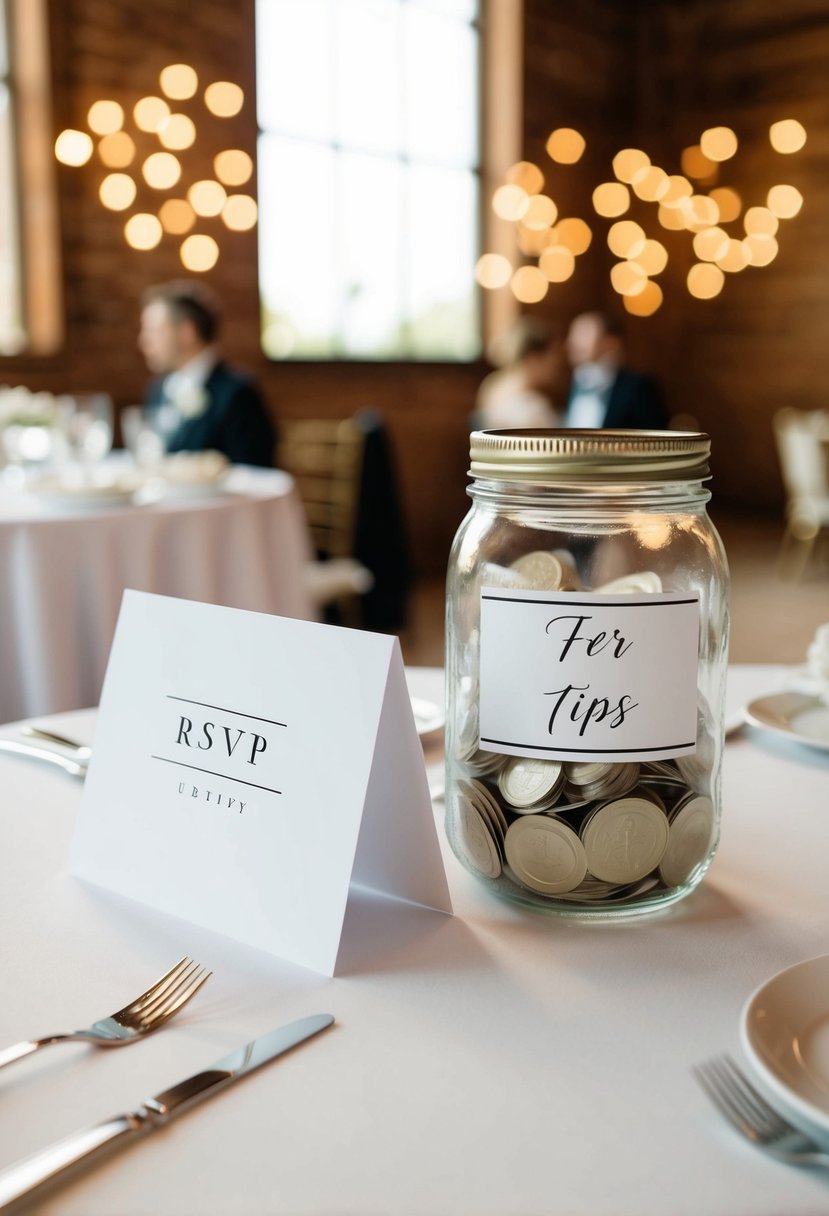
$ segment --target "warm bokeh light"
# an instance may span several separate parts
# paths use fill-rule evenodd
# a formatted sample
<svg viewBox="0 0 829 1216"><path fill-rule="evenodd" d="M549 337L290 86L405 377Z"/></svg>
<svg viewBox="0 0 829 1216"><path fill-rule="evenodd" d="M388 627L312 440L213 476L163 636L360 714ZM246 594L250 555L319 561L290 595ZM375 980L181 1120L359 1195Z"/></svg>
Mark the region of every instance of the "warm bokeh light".
<svg viewBox="0 0 829 1216"><path fill-rule="evenodd" d="M800 122L794 119L786 119L773 123L769 130L769 137L772 148L779 153L789 154L799 151L805 145L807 137L806 130Z"/></svg>
<svg viewBox="0 0 829 1216"><path fill-rule="evenodd" d="M523 223L519 222L517 226L516 237L518 246L521 252L528 256L535 257L539 256L547 246L557 243L556 228L530 229L524 227Z"/></svg>
<svg viewBox="0 0 829 1216"><path fill-rule="evenodd" d="M658 214L658 220L661 226L668 230L677 231L684 230L686 226L685 216L677 205L673 205L667 206L660 203Z"/></svg>
<svg viewBox="0 0 829 1216"><path fill-rule="evenodd" d="M683 173L688 177L700 181L704 181L712 177L717 171L717 164L706 156L699 145L693 145L684 149L681 155L681 165Z"/></svg>
<svg viewBox="0 0 829 1216"><path fill-rule="evenodd" d="M564 282L571 277L575 269L575 256L571 250L562 244L557 244L545 249L539 260L539 268L546 279L556 283Z"/></svg>
<svg viewBox="0 0 829 1216"><path fill-rule="evenodd" d="M183 199L167 199L159 209L159 218L165 231L174 235L182 235L188 232L193 226L196 220L196 215L189 203Z"/></svg>
<svg viewBox="0 0 829 1216"><path fill-rule="evenodd" d="M616 264L611 268L610 277L613 288L621 295L635 295L644 291L647 281L646 272L636 262L624 261Z"/></svg>
<svg viewBox="0 0 829 1216"><path fill-rule="evenodd" d="M596 187L592 196L594 208L598 214L604 217L611 218L624 214L629 208L630 202L629 191L625 185L617 182L605 182Z"/></svg>
<svg viewBox="0 0 829 1216"><path fill-rule="evenodd" d="M142 173L147 184L154 189L169 189L177 183L181 175L181 166L177 158L168 152L158 152L150 155L144 162L142 169Z"/></svg>
<svg viewBox="0 0 829 1216"><path fill-rule="evenodd" d="M737 150L738 142L736 135L733 130L727 127L722 126L706 129L700 139L700 150L707 159L714 162L722 162L734 156Z"/></svg>
<svg viewBox="0 0 829 1216"><path fill-rule="evenodd" d="M520 186L529 195L539 194L542 190L544 185L544 177L540 168L531 162L525 161L519 161L508 169L505 175L505 183Z"/></svg>
<svg viewBox="0 0 829 1216"><path fill-rule="evenodd" d="M683 198L689 198L693 192L693 188L687 178L681 175L670 175L667 180L669 186L659 201L665 208L677 207Z"/></svg>
<svg viewBox="0 0 829 1216"><path fill-rule="evenodd" d="M722 187L711 190L709 196L718 207L720 221L726 223L730 222L738 218L742 209L742 201L740 195L730 187Z"/></svg>
<svg viewBox="0 0 829 1216"><path fill-rule="evenodd" d="M687 277L687 286L691 295L699 299L711 299L718 295L722 289L725 277L722 271L718 266L708 263L698 263L690 268Z"/></svg>
<svg viewBox="0 0 829 1216"><path fill-rule="evenodd" d="M648 276L658 275L665 269L668 259L667 249L659 241L652 239L646 239L641 248L637 245L630 254L637 265L641 266Z"/></svg>
<svg viewBox="0 0 829 1216"><path fill-rule="evenodd" d="M792 218L798 214L803 204L803 196L793 185L774 185L769 191L767 198L768 209L776 216L781 219Z"/></svg>
<svg viewBox="0 0 829 1216"><path fill-rule="evenodd" d="M194 122L186 115L179 113L175 113L164 119L158 131L159 140L163 147L173 150L182 150L190 147L196 140L196 128Z"/></svg>
<svg viewBox="0 0 829 1216"><path fill-rule="evenodd" d="M767 207L751 207L746 212L744 218L744 227L747 234L760 234L774 236L779 228L779 219Z"/></svg>
<svg viewBox="0 0 829 1216"><path fill-rule="evenodd" d="M661 306L663 299L663 291L657 283L648 281L645 285L644 289L636 295L624 295L623 304L627 312L636 316L650 316Z"/></svg>
<svg viewBox="0 0 829 1216"><path fill-rule="evenodd" d="M135 199L137 192L136 184L130 176L122 173L111 173L104 178L99 188L99 197L102 204L110 210L121 211L131 206Z"/></svg>
<svg viewBox="0 0 829 1216"><path fill-rule="evenodd" d="M219 247L216 241L208 235L200 234L195 234L186 238L183 242L180 249L180 259L185 268L191 271L202 273L211 269L217 262L219 255Z"/></svg>
<svg viewBox="0 0 829 1216"><path fill-rule="evenodd" d="M83 132L72 129L66 129L60 133L55 142L55 155L59 162L69 166L78 167L86 163L92 155L93 149L93 144L89 135Z"/></svg>
<svg viewBox="0 0 829 1216"><path fill-rule="evenodd" d="M722 228L715 226L701 230L695 236L693 242L694 253L702 261L716 262L720 258L725 255L729 244L729 236Z"/></svg>
<svg viewBox="0 0 829 1216"><path fill-rule="evenodd" d="M234 116L239 113L244 103L244 92L238 85L227 81L219 81L211 84L205 89L204 100L208 110L216 116L225 118Z"/></svg>
<svg viewBox="0 0 829 1216"><path fill-rule="evenodd" d="M190 66L186 64L171 64L162 70L159 77L159 81L162 92L172 100L185 100L194 96L198 87L198 77L196 71Z"/></svg>
<svg viewBox="0 0 829 1216"><path fill-rule="evenodd" d="M508 284L512 275L512 267L509 259L500 254L486 253L479 258L476 266L475 277L480 286L486 289L497 289Z"/></svg>
<svg viewBox="0 0 829 1216"><path fill-rule="evenodd" d="M516 185L507 184L499 187L495 190L492 200L492 209L499 218L509 221L518 221L523 217L527 210L529 203L529 197L526 191L521 187Z"/></svg>
<svg viewBox="0 0 829 1216"><path fill-rule="evenodd" d="M631 183L635 175L642 170L650 167L650 159L644 151L638 149L628 148L622 150L615 155L612 163L614 174L619 181L625 183Z"/></svg>
<svg viewBox="0 0 829 1216"><path fill-rule="evenodd" d="M227 196L223 186L219 182L208 179L195 182L189 189L187 193L187 198L196 214L203 217L213 217L220 214L224 206Z"/></svg>
<svg viewBox="0 0 829 1216"><path fill-rule="evenodd" d="M517 269L512 278L510 286L515 296L520 302L529 304L539 302L546 295L549 283L539 268L532 266L524 266Z"/></svg>
<svg viewBox="0 0 829 1216"><path fill-rule="evenodd" d="M685 227L690 231L697 232L715 225L719 222L719 210L715 201L706 195L692 195L690 199L682 199L679 205L679 209L685 221Z"/></svg>
<svg viewBox="0 0 829 1216"><path fill-rule="evenodd" d="M617 257L626 258L630 256L631 252L635 247L644 245L645 239L645 233L639 224L629 220L614 222L609 231L607 237L607 244L610 249Z"/></svg>
<svg viewBox="0 0 829 1216"><path fill-rule="evenodd" d="M160 242L163 232L162 226L158 218L154 215L146 213L139 213L134 215L126 222L124 231L127 242L133 248L139 250L149 250L155 248Z"/></svg>
<svg viewBox="0 0 829 1216"><path fill-rule="evenodd" d="M757 267L763 267L769 265L777 255L779 251L778 243L773 235L754 233L745 238L742 243L749 265Z"/></svg>
<svg viewBox="0 0 829 1216"><path fill-rule="evenodd" d="M128 134L122 131L103 137L98 145L98 154L101 160L107 167L115 169L125 168L131 164L135 157L136 151L134 142Z"/></svg>
<svg viewBox="0 0 829 1216"><path fill-rule="evenodd" d="M632 188L637 197L646 202L656 202L662 200L669 188L669 181L668 176L664 170L657 166L652 165L637 171L632 180Z"/></svg>
<svg viewBox="0 0 829 1216"><path fill-rule="evenodd" d="M744 270L749 263L746 250L741 239L729 238L726 250L720 256L715 259L716 265L722 270L729 273L734 273Z"/></svg>
<svg viewBox="0 0 829 1216"><path fill-rule="evenodd" d="M557 215L557 208L552 199L547 196L537 194L530 197L527 208L522 217L522 223L525 228L532 230L541 230L549 227L555 222Z"/></svg>
<svg viewBox="0 0 829 1216"><path fill-rule="evenodd" d="M124 111L121 105L111 100L98 100L90 107L87 118L89 128L95 133L102 136L116 133L122 128L124 120Z"/></svg>
<svg viewBox="0 0 829 1216"><path fill-rule="evenodd" d="M133 117L136 125L140 130L150 133L156 133L170 113L170 109L167 103L163 99L153 96L149 96L140 99L135 105L133 111Z"/></svg>
<svg viewBox="0 0 829 1216"><path fill-rule="evenodd" d="M247 231L255 226L258 218L258 207L256 201L251 196L244 194L235 194L227 197L221 215L226 227L233 231Z"/></svg>
<svg viewBox="0 0 829 1216"><path fill-rule="evenodd" d="M556 226L555 232L558 243L570 249L577 256L583 254L590 246L592 239L592 231L585 221L577 217L567 217L560 220Z"/></svg>
<svg viewBox="0 0 829 1216"><path fill-rule="evenodd" d="M546 142L546 150L552 160L561 164L572 164L577 162L581 157L586 146L585 140L579 132L571 128L557 128L551 133Z"/></svg>
<svg viewBox="0 0 829 1216"><path fill-rule="evenodd" d="M253 162L249 154L240 149L227 149L217 154L213 161L216 178L226 186L237 186L245 184L251 177L253 172Z"/></svg>

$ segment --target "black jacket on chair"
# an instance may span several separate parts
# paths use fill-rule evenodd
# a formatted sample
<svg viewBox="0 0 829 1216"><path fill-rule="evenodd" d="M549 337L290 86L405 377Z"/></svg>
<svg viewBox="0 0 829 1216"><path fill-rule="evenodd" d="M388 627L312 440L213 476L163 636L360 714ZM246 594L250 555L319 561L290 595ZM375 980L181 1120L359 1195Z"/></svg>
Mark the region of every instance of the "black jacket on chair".
<svg viewBox="0 0 829 1216"><path fill-rule="evenodd" d="M205 387L209 400L206 409L195 417L183 419L168 441L167 452L215 450L221 452L233 463L272 467L276 457L276 430L261 395L251 378L220 361L208 376ZM157 380L151 387L148 399L148 405L160 405L163 400L163 380Z"/></svg>

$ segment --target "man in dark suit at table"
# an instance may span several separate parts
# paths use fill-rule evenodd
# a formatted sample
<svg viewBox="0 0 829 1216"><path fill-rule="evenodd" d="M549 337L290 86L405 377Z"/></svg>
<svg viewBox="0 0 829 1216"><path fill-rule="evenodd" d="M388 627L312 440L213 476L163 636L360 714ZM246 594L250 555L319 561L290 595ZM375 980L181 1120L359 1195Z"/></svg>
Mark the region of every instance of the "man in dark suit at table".
<svg viewBox="0 0 829 1216"><path fill-rule="evenodd" d="M667 415L659 387L652 378L629 370L624 365L624 344L620 325L601 312L587 312L574 318L567 334L567 353L573 370L565 415L564 426L577 428L663 429L667 424Z"/></svg>
<svg viewBox="0 0 829 1216"><path fill-rule="evenodd" d="M148 388L147 404L156 409L167 452L217 450L233 463L271 467L275 464L276 429L253 379L224 362L218 346L219 306L212 292L198 282L176 281L148 289L143 298L138 345L150 371L157 377Z"/></svg>

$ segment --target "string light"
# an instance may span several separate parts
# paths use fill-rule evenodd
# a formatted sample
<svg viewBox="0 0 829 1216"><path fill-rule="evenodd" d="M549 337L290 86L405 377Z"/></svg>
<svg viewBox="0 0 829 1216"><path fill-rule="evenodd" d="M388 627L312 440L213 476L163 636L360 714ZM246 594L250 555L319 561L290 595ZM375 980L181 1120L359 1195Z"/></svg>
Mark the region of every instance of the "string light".
<svg viewBox="0 0 829 1216"><path fill-rule="evenodd" d="M646 239L641 249L637 247L630 254L637 265L641 266L648 276L658 275L665 269L668 259L667 249L658 241L654 239Z"/></svg>
<svg viewBox="0 0 829 1216"><path fill-rule="evenodd" d="M746 212L744 218L744 227L747 234L760 234L774 236L778 230L779 224L778 218L767 207L751 207Z"/></svg>
<svg viewBox="0 0 829 1216"><path fill-rule="evenodd" d="M696 255L701 261L716 262L720 258L724 256L728 248L729 242L728 234L721 228L716 226L701 230L695 236L693 242L693 248Z"/></svg>
<svg viewBox="0 0 829 1216"><path fill-rule="evenodd" d="M592 198L594 208L598 214L604 217L611 218L624 214L629 208L630 202L629 192L625 185L617 182L606 182L597 186L593 192Z"/></svg>
<svg viewBox="0 0 829 1216"><path fill-rule="evenodd" d="M122 131L103 137L98 144L98 153L102 162L109 168L124 168L130 165L135 158L136 150L134 142L128 134Z"/></svg>
<svg viewBox="0 0 829 1216"><path fill-rule="evenodd" d="M720 217L716 202L706 195L692 195L690 199L681 200L679 207L685 221L685 225L688 230L697 232L717 224Z"/></svg>
<svg viewBox="0 0 829 1216"><path fill-rule="evenodd" d="M519 186L529 195L536 195L542 191L544 184L544 176L539 167L529 161L519 161L508 169L505 175L506 183Z"/></svg>
<svg viewBox="0 0 829 1216"><path fill-rule="evenodd" d="M504 255L493 253L486 253L481 256L476 264L475 277L480 286L486 289L496 289L507 285L512 277L512 267L510 261Z"/></svg>
<svg viewBox="0 0 829 1216"><path fill-rule="evenodd" d="M226 192L221 184L209 179L196 181L189 189L187 193L187 198L196 214L203 217L215 217L221 213L227 198Z"/></svg>
<svg viewBox="0 0 829 1216"><path fill-rule="evenodd" d="M208 235L200 234L195 234L185 238L180 249L180 258L185 268L191 271L201 273L211 269L217 262L219 255L219 247L216 241Z"/></svg>
<svg viewBox="0 0 829 1216"><path fill-rule="evenodd" d="M159 81L162 92L169 98L175 100L185 100L194 96L198 87L198 77L196 71L190 66L186 64L171 64L162 70L159 77Z"/></svg>
<svg viewBox="0 0 829 1216"><path fill-rule="evenodd" d="M146 213L136 213L125 224L124 231L127 242L132 248L145 251L155 248L159 243L163 234L162 226L158 218L154 215Z"/></svg>
<svg viewBox="0 0 829 1216"><path fill-rule="evenodd" d="M238 149L227 149L217 154L213 161L216 178L226 186L239 186L244 184L251 178L253 171L253 160L245 151Z"/></svg>
<svg viewBox="0 0 829 1216"><path fill-rule="evenodd" d="M691 295L699 299L712 299L721 292L725 277L722 271L718 266L708 263L698 263L690 268L687 277L687 286Z"/></svg>
<svg viewBox="0 0 829 1216"><path fill-rule="evenodd" d="M514 295L519 302L530 304L540 302L548 292L548 281L539 268L532 266L522 266L516 270L512 277L510 285Z"/></svg>
<svg viewBox="0 0 829 1216"><path fill-rule="evenodd" d="M703 155L713 162L722 162L734 156L738 146L738 140L733 130L727 127L722 126L706 129L700 139L700 149Z"/></svg>
<svg viewBox="0 0 829 1216"><path fill-rule="evenodd" d="M513 222L521 219L526 212L529 205L529 196L523 188L517 185L508 184L498 187L494 193L492 201L492 209L499 218Z"/></svg>
<svg viewBox="0 0 829 1216"><path fill-rule="evenodd" d="M109 209L117 211L126 210L134 202L137 192L136 184L130 176L120 173L115 173L105 176L99 188L99 197L102 204Z"/></svg>
<svg viewBox="0 0 829 1216"><path fill-rule="evenodd" d="M612 286L620 295L635 295L644 291L647 283L647 275L641 266L631 261L624 261L615 264L611 269L610 276Z"/></svg>
<svg viewBox="0 0 829 1216"><path fill-rule="evenodd" d="M775 185L768 191L767 202L768 209L776 216L781 219L787 219L792 218L798 214L803 204L803 198L801 194L793 185Z"/></svg>
<svg viewBox="0 0 829 1216"><path fill-rule="evenodd" d="M650 160L646 153L638 149L628 148L622 150L615 155L612 162L614 174L619 181L625 183L632 183L634 176L642 170L650 166Z"/></svg>
<svg viewBox="0 0 829 1216"><path fill-rule="evenodd" d="M624 219L613 224L608 232L607 243L611 251L618 257L627 258L635 246L644 246L645 232L638 223Z"/></svg>
<svg viewBox="0 0 829 1216"><path fill-rule="evenodd" d="M779 251L778 242L772 234L754 233L745 238L742 242L746 257L750 265L757 267L763 267L769 265L777 255Z"/></svg>
<svg viewBox="0 0 829 1216"><path fill-rule="evenodd" d="M86 163L91 157L93 150L93 144L89 135L83 132L72 129L66 129L60 133L55 142L55 155L59 162L72 167L78 167Z"/></svg>
<svg viewBox="0 0 829 1216"><path fill-rule="evenodd" d="M99 135L104 136L118 132L122 127L124 119L124 112L122 106L113 100L98 100L91 106L88 113L87 120L90 130Z"/></svg>
<svg viewBox="0 0 829 1216"><path fill-rule="evenodd" d="M546 142L546 151L552 160L561 164L574 164L581 158L586 146L586 141L579 132L571 128L558 128L551 133Z"/></svg>
<svg viewBox="0 0 829 1216"><path fill-rule="evenodd" d="M769 130L769 137L772 148L779 153L790 154L799 151L806 144L807 134L805 129L799 121L792 119L786 119L773 123Z"/></svg>
<svg viewBox="0 0 829 1216"><path fill-rule="evenodd" d="M687 178L681 175L670 175L667 180L669 186L659 201L661 205L667 208L676 208L683 198L689 198L693 192L693 188Z"/></svg>
<svg viewBox="0 0 829 1216"><path fill-rule="evenodd" d="M552 282L563 282L571 277L575 269L575 256L571 250L562 244L557 244L545 249L539 260L539 268L546 279Z"/></svg>
<svg viewBox="0 0 829 1216"><path fill-rule="evenodd" d="M133 116L136 126L141 130L148 133L157 133L165 119L170 115L170 109L168 105L163 99L153 96L149 96L141 99L136 103L133 109Z"/></svg>
<svg viewBox="0 0 829 1216"><path fill-rule="evenodd" d="M573 254L577 256L583 254L590 246L592 239L592 231L585 221L577 217L567 217L559 221L555 229L557 243L565 246L571 250Z"/></svg>
<svg viewBox="0 0 829 1216"><path fill-rule="evenodd" d="M632 180L632 188L637 197L644 201L653 202L660 201L669 190L669 179L665 171L659 167L652 165L637 171Z"/></svg>
<svg viewBox="0 0 829 1216"><path fill-rule="evenodd" d="M173 150L182 150L192 146L196 138L196 128L194 122L187 115L176 113L168 116L161 124L158 131L159 140L165 148Z"/></svg>
<svg viewBox="0 0 829 1216"><path fill-rule="evenodd" d="M244 103L244 91L237 85L227 81L219 81L211 84L205 89L204 100L208 110L216 116L224 118L232 117L239 113Z"/></svg>
<svg viewBox="0 0 829 1216"><path fill-rule="evenodd" d="M167 199L159 209L159 218L165 231L174 235L182 235L188 232L196 222L196 215L189 203L183 199Z"/></svg>
<svg viewBox="0 0 829 1216"><path fill-rule="evenodd" d="M660 203L658 214L658 220L661 226L668 230L679 231L686 228L685 216L679 206L674 205L668 206Z"/></svg>
<svg viewBox="0 0 829 1216"><path fill-rule="evenodd" d="M709 196L718 208L720 221L726 223L737 219L742 209L742 201L739 194L733 189L726 187L710 190Z"/></svg>
<svg viewBox="0 0 829 1216"><path fill-rule="evenodd" d="M532 230L536 230L548 228L555 222L557 215L557 208L552 199L545 195L537 194L529 198L527 208L522 217L522 222L525 228Z"/></svg>
<svg viewBox="0 0 829 1216"><path fill-rule="evenodd" d="M716 174L718 167L716 163L704 154L700 145L693 145L684 149L681 155L681 165L683 173L688 177L700 181L705 181Z"/></svg>
<svg viewBox="0 0 829 1216"><path fill-rule="evenodd" d="M557 243L557 229L553 228L530 229L525 227L520 221L517 226L517 243L521 252L528 256L537 257L551 244Z"/></svg>
<svg viewBox="0 0 829 1216"><path fill-rule="evenodd" d="M720 256L715 259L716 264L721 270L731 273L740 272L749 264L746 250L741 239L729 238L726 250Z"/></svg>
<svg viewBox="0 0 829 1216"><path fill-rule="evenodd" d="M169 189L177 183L181 175L181 165L175 156L168 152L158 152L150 155L144 162L142 169L142 173L147 184L154 189Z"/></svg>
<svg viewBox="0 0 829 1216"><path fill-rule="evenodd" d="M635 295L623 295L623 304L627 312L633 315L645 317L651 315L658 310L663 301L663 291L657 283L648 281L642 291Z"/></svg>
<svg viewBox="0 0 829 1216"><path fill-rule="evenodd" d="M235 194L228 196L222 210L221 217L227 228L233 231L246 231L252 229L256 224L258 217L258 207L256 202L251 196L244 194Z"/></svg>

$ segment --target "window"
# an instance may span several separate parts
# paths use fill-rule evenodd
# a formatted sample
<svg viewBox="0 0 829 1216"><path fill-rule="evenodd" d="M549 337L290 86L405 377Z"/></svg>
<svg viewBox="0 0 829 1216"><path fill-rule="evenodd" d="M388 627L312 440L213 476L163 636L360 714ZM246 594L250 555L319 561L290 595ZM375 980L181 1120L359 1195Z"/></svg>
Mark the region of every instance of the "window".
<svg viewBox="0 0 829 1216"><path fill-rule="evenodd" d="M257 93L260 130L258 157L260 214L259 257L263 348L273 358L469 360L480 355L479 303L473 274L479 250L479 54L476 0L257 0Z"/></svg>
<svg viewBox="0 0 829 1216"><path fill-rule="evenodd" d="M15 130L14 97L12 90L8 12L5 0L0 0L0 355L11 355L21 350L25 343L25 331L23 309L23 291L18 206L18 177Z"/></svg>

